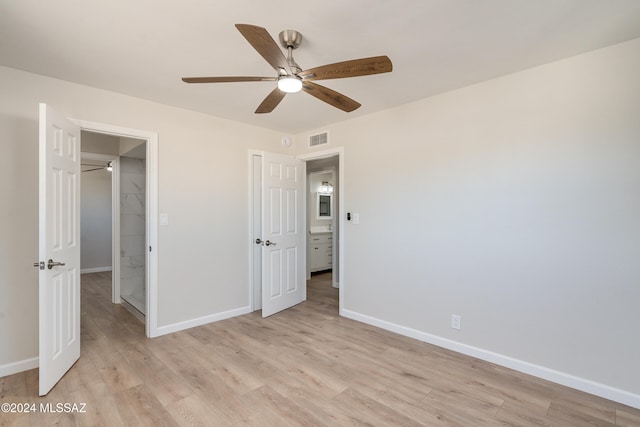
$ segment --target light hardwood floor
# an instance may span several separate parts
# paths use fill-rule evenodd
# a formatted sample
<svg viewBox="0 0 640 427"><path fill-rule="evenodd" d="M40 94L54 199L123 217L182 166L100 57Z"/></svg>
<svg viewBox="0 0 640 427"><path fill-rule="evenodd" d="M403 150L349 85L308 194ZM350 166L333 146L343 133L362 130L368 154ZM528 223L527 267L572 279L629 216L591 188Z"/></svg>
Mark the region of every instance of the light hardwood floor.
<svg viewBox="0 0 640 427"><path fill-rule="evenodd" d="M199 425L210 426L366 425L383 426L443 425L454 426L514 425L527 426L588 426L640 425L640 411L347 319L337 316L337 290L330 286L330 274L315 275L308 285L308 301L265 320L255 313L153 339L145 339L143 325L123 308L109 302L110 286L108 273L94 273L82 277L82 353L80 359L45 398L37 397L38 370L33 370L0 379L0 402L86 403L86 413L74 414L0 414L0 425L33 426L65 425L92 426L146 425L151 426Z"/></svg>

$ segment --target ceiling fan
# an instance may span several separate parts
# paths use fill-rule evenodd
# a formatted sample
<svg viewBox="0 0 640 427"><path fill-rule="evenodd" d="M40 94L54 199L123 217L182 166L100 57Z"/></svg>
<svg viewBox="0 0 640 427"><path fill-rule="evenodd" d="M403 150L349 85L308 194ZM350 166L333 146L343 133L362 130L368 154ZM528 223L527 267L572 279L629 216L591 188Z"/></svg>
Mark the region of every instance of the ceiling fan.
<svg viewBox="0 0 640 427"><path fill-rule="evenodd" d="M313 82L321 80L362 76L383 73L392 72L392 64L388 56L381 56L357 59L322 66L304 70L294 61L292 52L299 46L302 40L302 35L294 30L284 30L279 35L279 39L282 46L287 50L288 54L286 58L275 41L269 34L265 28L246 24L235 24L236 27L245 38L256 50L277 72L277 77L256 77L246 76L224 77L185 77L181 79L187 83L253 82L258 81L277 81L277 87L263 100L254 113L269 113L280 103L287 93L294 93L301 90L329 104L346 112L350 112L360 107L360 103L340 93Z"/></svg>

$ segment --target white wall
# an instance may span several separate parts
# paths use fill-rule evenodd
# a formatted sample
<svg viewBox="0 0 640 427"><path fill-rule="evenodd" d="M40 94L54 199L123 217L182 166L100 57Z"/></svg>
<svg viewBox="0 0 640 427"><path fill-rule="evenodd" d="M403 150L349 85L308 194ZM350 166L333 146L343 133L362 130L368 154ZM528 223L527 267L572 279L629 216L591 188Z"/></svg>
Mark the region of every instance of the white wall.
<svg viewBox="0 0 640 427"><path fill-rule="evenodd" d="M112 267L112 217L111 204L112 200L111 183L111 173L104 168L82 173L81 180L81 270L101 270L105 271ZM97 163L87 159L84 163Z"/></svg>
<svg viewBox="0 0 640 427"><path fill-rule="evenodd" d="M144 148L140 146L146 142L140 139L125 137L119 137L119 150L118 155L126 155L132 157L138 157L136 156L131 156L130 152L137 148L139 148L140 153L144 152L146 156L145 150L146 146Z"/></svg>
<svg viewBox="0 0 640 427"><path fill-rule="evenodd" d="M332 146L344 146L345 212L360 213L360 225L345 222L345 259L344 308L347 315L499 361L572 383L640 406L640 338L640 120L640 38L636 40L440 95L398 108L328 126ZM295 135L299 154L313 151L304 147L308 133ZM462 315L462 330L451 330L451 314Z"/></svg>
<svg viewBox="0 0 640 427"><path fill-rule="evenodd" d="M279 133L114 93L6 68L0 67L0 137L4 153L0 157L0 335L0 374L31 366L38 353L37 270L31 266L38 258L38 122L38 102L45 102L72 118L155 132L159 134L159 211L169 213L170 225L159 229L158 328L181 327L195 320L207 320L249 309L248 251L250 240L248 229L248 152L249 148L283 152Z"/></svg>
<svg viewBox="0 0 640 427"><path fill-rule="evenodd" d="M37 105L31 106L32 114L26 114L14 110L20 104L13 104L8 96L5 96L5 78L0 76L0 126L0 143L4 149L0 159L0 367L5 366L5 372L23 368L22 362L38 355L37 270L31 265L38 260L38 216L37 208L38 186L37 160L38 156L38 128L33 118L37 113ZM0 368L0 376L4 374ZM4 70L0 68L0 75Z"/></svg>
<svg viewBox="0 0 640 427"><path fill-rule="evenodd" d="M116 156L120 154L119 152L122 139L131 139L129 138L122 138L110 135L84 131L81 131L81 149L83 152L92 153L112 155Z"/></svg>

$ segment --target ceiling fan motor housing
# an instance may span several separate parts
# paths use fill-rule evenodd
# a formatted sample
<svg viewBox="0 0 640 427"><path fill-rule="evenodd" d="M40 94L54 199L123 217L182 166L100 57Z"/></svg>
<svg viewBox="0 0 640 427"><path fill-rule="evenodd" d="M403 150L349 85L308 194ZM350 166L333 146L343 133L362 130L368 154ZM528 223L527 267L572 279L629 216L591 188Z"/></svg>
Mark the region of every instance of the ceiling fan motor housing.
<svg viewBox="0 0 640 427"><path fill-rule="evenodd" d="M286 49L290 47L295 50L300 44L302 40L302 35L298 31L294 30L285 30L279 33L279 39L282 46Z"/></svg>

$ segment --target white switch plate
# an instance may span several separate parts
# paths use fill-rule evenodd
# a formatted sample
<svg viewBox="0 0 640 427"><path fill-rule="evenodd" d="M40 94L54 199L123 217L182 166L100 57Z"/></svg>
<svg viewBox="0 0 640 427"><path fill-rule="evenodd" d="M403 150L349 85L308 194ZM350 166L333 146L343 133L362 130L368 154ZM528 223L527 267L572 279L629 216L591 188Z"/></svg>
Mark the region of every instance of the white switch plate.
<svg viewBox="0 0 640 427"><path fill-rule="evenodd" d="M453 329L460 330L461 328L461 316L456 314L452 314L451 319L451 326Z"/></svg>
<svg viewBox="0 0 640 427"><path fill-rule="evenodd" d="M159 225L164 226L170 225L169 224L169 217L168 213L160 213L159 218Z"/></svg>
<svg viewBox="0 0 640 427"><path fill-rule="evenodd" d="M359 224L359 213L354 213L353 216L353 224Z"/></svg>

